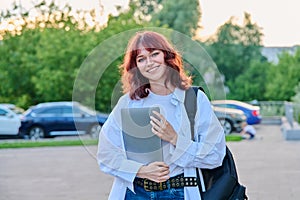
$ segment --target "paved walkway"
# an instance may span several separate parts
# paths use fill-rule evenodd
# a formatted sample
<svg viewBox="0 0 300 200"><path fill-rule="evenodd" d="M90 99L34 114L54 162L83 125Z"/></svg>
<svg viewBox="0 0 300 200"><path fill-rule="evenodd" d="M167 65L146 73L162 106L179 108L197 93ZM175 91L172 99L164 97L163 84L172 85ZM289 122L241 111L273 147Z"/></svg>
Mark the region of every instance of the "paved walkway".
<svg viewBox="0 0 300 200"><path fill-rule="evenodd" d="M112 178L100 172L97 165L94 157L96 150L95 146L84 147L64 147L42 148L20 149L8 149L0 150L0 200L72 200L103 200L107 198L112 182ZM227 143L235 157L241 184L247 185L247 192L250 200L298 200L300 196L300 141L285 141L281 134L280 127L276 125L260 125L256 127L258 139L250 141L233 142Z"/></svg>
<svg viewBox="0 0 300 200"><path fill-rule="evenodd" d="M255 128L258 130L257 136L262 139L256 139L252 141L244 141L236 143L232 142L228 144L234 155L239 174L240 182L247 186L247 192L250 200L296 200L300 199L300 141L288 141L284 140L279 126L269 125L260 125Z"/></svg>

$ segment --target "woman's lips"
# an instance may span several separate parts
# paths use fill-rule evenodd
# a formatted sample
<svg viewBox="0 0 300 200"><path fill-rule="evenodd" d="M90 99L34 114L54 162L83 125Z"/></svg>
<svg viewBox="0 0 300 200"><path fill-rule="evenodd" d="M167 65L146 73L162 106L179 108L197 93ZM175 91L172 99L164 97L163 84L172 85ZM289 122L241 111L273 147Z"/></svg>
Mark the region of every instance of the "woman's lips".
<svg viewBox="0 0 300 200"><path fill-rule="evenodd" d="M151 68L146 71L150 73L158 69L160 67L158 66L154 66L156 67L151 67Z"/></svg>

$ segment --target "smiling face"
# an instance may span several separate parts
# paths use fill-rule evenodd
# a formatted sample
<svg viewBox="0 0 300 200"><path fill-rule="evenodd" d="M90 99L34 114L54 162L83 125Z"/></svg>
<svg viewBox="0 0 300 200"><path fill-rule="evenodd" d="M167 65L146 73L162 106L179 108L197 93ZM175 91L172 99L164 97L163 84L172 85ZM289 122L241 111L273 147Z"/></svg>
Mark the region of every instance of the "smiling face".
<svg viewBox="0 0 300 200"><path fill-rule="evenodd" d="M124 57L123 64L119 67L122 71L122 76L123 92L125 93L129 92L130 98L133 99L138 99L147 97L149 93L148 89L157 89L157 87L161 87L160 89L177 87L184 90L188 88L191 84L191 78L185 74L181 55L176 50L173 45L169 42L165 36L156 32L150 31L145 31L141 32L137 32L129 41ZM152 88L155 84L156 88Z"/></svg>
<svg viewBox="0 0 300 200"><path fill-rule="evenodd" d="M148 50L143 47L141 47L139 52L136 58L136 63L139 70L142 75L149 80L150 84L156 83L157 84L164 84L167 76L166 71L167 66L166 65L163 51L155 49L153 50Z"/></svg>

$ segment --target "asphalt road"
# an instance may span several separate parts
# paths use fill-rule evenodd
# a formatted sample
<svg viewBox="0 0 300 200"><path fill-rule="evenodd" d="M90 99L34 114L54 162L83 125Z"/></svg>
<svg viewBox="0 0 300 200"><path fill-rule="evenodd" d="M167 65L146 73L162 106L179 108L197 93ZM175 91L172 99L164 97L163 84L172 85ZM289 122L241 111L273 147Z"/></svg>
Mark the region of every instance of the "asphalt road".
<svg viewBox="0 0 300 200"><path fill-rule="evenodd" d="M97 146L78 146L76 147L62 147L18 149L4 149L0 150L0 200L74 200L100 200L107 199L112 182L112 178L102 173L98 168L95 157ZM250 141L233 142L229 142L228 145L234 155L241 183L247 186L247 193L250 200L274 200L278 199L283 200L298 200L300 195L300 141L285 141L281 135L280 126L276 125L256 125L258 138Z"/></svg>

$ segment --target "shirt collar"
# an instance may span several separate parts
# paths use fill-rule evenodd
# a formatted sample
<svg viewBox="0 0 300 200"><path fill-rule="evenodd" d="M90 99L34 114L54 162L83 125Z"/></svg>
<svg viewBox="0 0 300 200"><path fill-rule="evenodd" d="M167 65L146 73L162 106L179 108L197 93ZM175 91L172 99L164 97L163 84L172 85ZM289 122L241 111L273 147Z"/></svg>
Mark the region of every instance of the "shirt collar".
<svg viewBox="0 0 300 200"><path fill-rule="evenodd" d="M175 105L179 104L177 103L179 102L184 103L185 95L185 91L178 88L175 88L175 89L172 96L171 102Z"/></svg>

